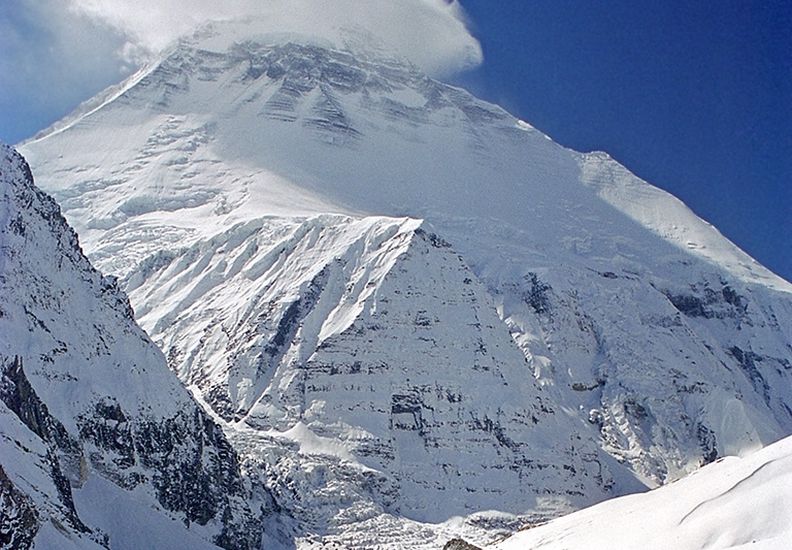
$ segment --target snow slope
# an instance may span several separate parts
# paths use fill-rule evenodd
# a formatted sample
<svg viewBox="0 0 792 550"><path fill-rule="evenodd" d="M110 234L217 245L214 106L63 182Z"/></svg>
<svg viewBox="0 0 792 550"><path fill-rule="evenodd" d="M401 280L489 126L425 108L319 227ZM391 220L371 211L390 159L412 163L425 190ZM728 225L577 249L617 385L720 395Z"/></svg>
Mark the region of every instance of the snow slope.
<svg viewBox="0 0 792 550"><path fill-rule="evenodd" d="M354 501L374 516L441 522L460 514L493 509L517 515L516 526L636 489L636 477L651 485L669 482L721 456L760 447L792 432L792 285L760 266L674 198L635 177L603 153L581 154L562 148L529 125L459 89L432 80L408 64L375 53L327 49L313 42L259 37L242 23L225 23L180 41L157 63L22 147L43 187L60 202L94 263L121 279L143 327L163 349L171 367L225 427L251 475L259 472L263 447L274 455L261 479L301 521L301 529L317 537L366 537L343 512ZM306 446L299 458L285 456L270 443L297 434ZM443 511L429 509L440 494L451 494ZM303 514L305 497L319 508L315 517ZM283 490L283 483L304 483L304 493ZM343 495L328 489L338 482L348 490Z"/></svg>
<svg viewBox="0 0 792 550"><path fill-rule="evenodd" d="M113 547L155 547L166 541L194 540L203 547L258 547L262 519L251 511L252 501L241 478L238 460L218 426L199 408L166 365L163 355L136 324L125 295L118 288L115 280L96 272L82 253L75 234L67 225L54 201L34 186L29 168L19 154L0 143L0 384L0 483L2 487L2 543L10 548ZM118 522L107 521L110 496L117 507L127 510L126 529L120 531Z"/></svg>
<svg viewBox="0 0 792 550"><path fill-rule="evenodd" d="M788 437L746 457L726 457L670 485L642 494L617 498L517 534L494 547L500 550L513 550L529 548L537 550L606 549L665 549L692 550L736 548L771 550L782 550L792 547L792 438Z"/></svg>

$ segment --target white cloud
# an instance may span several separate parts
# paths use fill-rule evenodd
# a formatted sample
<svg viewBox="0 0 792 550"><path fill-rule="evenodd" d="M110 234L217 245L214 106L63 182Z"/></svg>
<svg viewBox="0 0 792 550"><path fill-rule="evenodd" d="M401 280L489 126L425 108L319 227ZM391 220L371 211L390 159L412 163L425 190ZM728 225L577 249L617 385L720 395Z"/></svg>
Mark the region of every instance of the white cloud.
<svg viewBox="0 0 792 550"><path fill-rule="evenodd" d="M155 53L183 34L206 21L253 17L262 22L255 27L258 32L289 32L312 35L327 40L336 40L342 27L365 31L379 38L381 43L437 77L471 67L481 62L481 50L478 42L467 29L463 11L455 1L431 0L19 0L0 0L0 138L12 141L34 134L107 86L118 82L148 55Z"/></svg>
<svg viewBox="0 0 792 550"><path fill-rule="evenodd" d="M95 19L86 18L68 10L63 0L22 0L15 3L0 2L0 112L0 137L11 142L30 135L43 126L64 115L76 105L105 87L122 79L133 68L124 65L116 54L123 46L125 39L115 30Z"/></svg>
<svg viewBox="0 0 792 550"><path fill-rule="evenodd" d="M223 2L216 0L69 0L71 9L110 25L125 35L133 46L153 52L160 50L180 36L206 21L256 17L261 32L292 32L311 35L330 40L336 40L342 27L365 31L378 38L382 44L434 75L450 73L477 65L482 59L479 43L467 29L463 12L457 1L439 0L227 0Z"/></svg>

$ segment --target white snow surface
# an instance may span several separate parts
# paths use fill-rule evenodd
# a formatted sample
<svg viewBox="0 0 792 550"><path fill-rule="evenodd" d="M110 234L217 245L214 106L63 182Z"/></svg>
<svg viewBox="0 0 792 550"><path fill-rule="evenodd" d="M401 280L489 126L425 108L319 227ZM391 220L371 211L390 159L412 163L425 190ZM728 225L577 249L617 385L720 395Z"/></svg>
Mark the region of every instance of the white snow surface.
<svg viewBox="0 0 792 550"><path fill-rule="evenodd" d="M87 105L63 128L60 123L20 149L45 176L73 167L80 170L46 186L71 210L79 210L100 193L105 211L94 208L85 218L74 215L79 234L86 240L86 229L107 229L133 217L200 207L222 221L254 215L248 210L237 212L240 202L251 203L258 215L346 211L419 217L457 219L506 225L524 245L547 242L561 233L592 232L600 219L616 226L590 235L588 256L614 255L611 242L596 243L594 238L633 228L607 206L612 206L674 245L707 259L747 281L758 281L790 293L792 287L751 259L668 194L641 181L603 153L581 154L565 149L497 107L475 99L465 91L442 84L397 61L362 57L313 45L300 46L280 36L281 43L244 41L244 24L217 23L183 41L162 60ZM635 245L654 245L646 235L634 235ZM69 129L68 140L49 138ZM202 219L197 211L181 218Z"/></svg>
<svg viewBox="0 0 792 550"><path fill-rule="evenodd" d="M75 232L66 224L56 203L33 185L27 165L15 151L0 142L0 396L0 482L2 486L2 548L100 548L109 540L112 548L175 547L188 539L194 548L209 548L218 536L234 529L238 519L247 529L249 511L235 458L219 427L209 420L167 365L163 355L136 323L125 294L118 288L117 281L96 271L81 251ZM8 533L18 538L5 546Z"/></svg>
<svg viewBox="0 0 792 550"><path fill-rule="evenodd" d="M174 416L191 401L190 396L163 366L162 354L135 322L125 296L117 287L116 281L97 272L82 254L76 236L62 221L58 207L29 184L22 184L25 174L7 146L1 146L0 230L0 266L3 276L0 286L0 301L2 305L0 355L6 358L21 357L25 360L24 368L34 389L55 417L61 420L70 432L77 433L76 417L92 413L96 403L109 396L124 410L136 415L164 417ZM159 399L148 399L155 394Z"/></svg>
<svg viewBox="0 0 792 550"><path fill-rule="evenodd" d="M105 533L109 534L110 547L115 550L137 550L141 548L150 548L160 550L178 550L186 548L197 550L217 550L217 546L208 542L211 538L211 533L203 533L203 538L196 533L201 528L194 525L191 531L181 522L163 512L149 496L143 492L127 491L100 477L94 476L89 479L82 488L74 492L76 509L84 521Z"/></svg>
<svg viewBox="0 0 792 550"><path fill-rule="evenodd" d="M792 432L792 285L762 267L670 195L640 180L604 153L581 154L561 147L526 123L462 90L430 79L414 67L379 56L356 56L309 43L246 41L237 23L227 35L219 24L174 47L163 59L21 147L42 187L57 198L93 263L121 280L143 328L163 350L171 367L224 427L248 474L273 491L297 520L300 546L333 540L349 547L370 548L373 524L408 546L435 547L442 536L464 532L481 544L518 527L644 487L672 481L719 457L761 447Z"/></svg>
<svg viewBox="0 0 792 550"><path fill-rule="evenodd" d="M785 550L792 547L792 438L788 437L748 456L723 458L676 482L646 493L617 498L517 534L493 548L499 550L571 550L584 548L588 550L621 550L641 548L648 550L758 549L765 550Z"/></svg>

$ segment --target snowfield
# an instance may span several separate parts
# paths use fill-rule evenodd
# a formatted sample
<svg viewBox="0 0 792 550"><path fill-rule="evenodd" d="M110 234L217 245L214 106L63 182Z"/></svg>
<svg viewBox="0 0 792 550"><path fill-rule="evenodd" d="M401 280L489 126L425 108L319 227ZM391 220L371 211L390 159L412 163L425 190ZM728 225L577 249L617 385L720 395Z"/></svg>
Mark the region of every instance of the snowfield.
<svg viewBox="0 0 792 550"><path fill-rule="evenodd" d="M728 457L721 459L678 481L644 494L617 498L517 534L494 547L498 550L571 550L575 549L600 550L632 549L659 550L749 549L766 550L784 550L792 547L792 438L786 438L744 458Z"/></svg>

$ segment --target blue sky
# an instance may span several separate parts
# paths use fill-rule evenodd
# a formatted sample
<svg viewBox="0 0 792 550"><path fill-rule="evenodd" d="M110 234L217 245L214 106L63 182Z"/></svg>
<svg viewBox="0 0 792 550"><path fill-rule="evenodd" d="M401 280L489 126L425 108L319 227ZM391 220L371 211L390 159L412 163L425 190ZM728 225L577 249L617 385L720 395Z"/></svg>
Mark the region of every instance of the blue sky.
<svg viewBox="0 0 792 550"><path fill-rule="evenodd" d="M482 46L485 61L477 68L451 78L483 98L500 104L565 145L580 150L605 150L641 177L673 193L759 261L788 279L792 279L792 0L720 0L716 2L613 0L606 2L575 0L461 0L468 14L470 29ZM0 139L14 143L37 132L107 85L117 82L134 67L141 33L151 25L141 19L125 27L106 13L88 18L66 7L83 0L3 0L0 4ZM198 6L213 6L209 0L189 2L193 14ZM233 0L248 10L260 0ZM176 6L183 0L161 0L153 5ZM425 50L442 47L426 37ZM105 5L122 5L126 0L106 0Z"/></svg>
<svg viewBox="0 0 792 550"><path fill-rule="evenodd" d="M483 49L485 62L476 70L456 78L457 82L484 98L499 103L564 145L583 151L603 149L644 179L673 193L752 256L788 280L792 280L792 1L744 0L646 2L633 0L586 1L538 0L503 2L463 0Z"/></svg>

